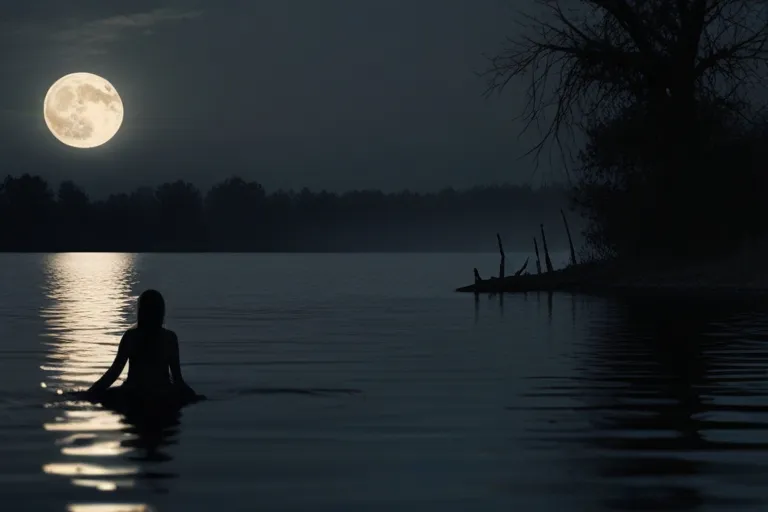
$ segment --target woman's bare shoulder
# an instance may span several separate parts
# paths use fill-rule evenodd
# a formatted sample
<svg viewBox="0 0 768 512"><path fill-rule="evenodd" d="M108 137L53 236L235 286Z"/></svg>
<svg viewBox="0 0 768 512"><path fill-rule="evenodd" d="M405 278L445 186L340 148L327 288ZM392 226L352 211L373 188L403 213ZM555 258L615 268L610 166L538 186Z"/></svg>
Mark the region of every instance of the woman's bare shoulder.
<svg viewBox="0 0 768 512"><path fill-rule="evenodd" d="M147 333L143 332L137 327L132 327L125 331L123 338L124 340L130 342L131 340L145 336ZM170 341L177 341L177 336L175 332L168 329L162 328L159 332L161 338Z"/></svg>
<svg viewBox="0 0 768 512"><path fill-rule="evenodd" d="M132 347L135 345L135 341L137 337L137 328L133 327L126 330L123 335L121 340L120 345L126 349L130 352L132 351Z"/></svg>
<svg viewBox="0 0 768 512"><path fill-rule="evenodd" d="M175 332L174 331L169 329L164 328L162 329L163 337L166 339L173 342L177 342L178 338Z"/></svg>
<svg viewBox="0 0 768 512"><path fill-rule="evenodd" d="M123 335L123 339L127 341L132 339L136 337L138 333L138 329L134 326L126 330Z"/></svg>

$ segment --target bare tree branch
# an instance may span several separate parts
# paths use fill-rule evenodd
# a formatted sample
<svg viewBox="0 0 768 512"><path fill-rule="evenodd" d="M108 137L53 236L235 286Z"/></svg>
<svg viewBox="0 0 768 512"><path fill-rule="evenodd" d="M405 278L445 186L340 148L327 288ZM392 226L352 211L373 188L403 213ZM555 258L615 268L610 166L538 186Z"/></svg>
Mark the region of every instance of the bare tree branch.
<svg viewBox="0 0 768 512"><path fill-rule="evenodd" d="M518 119L523 120L523 133L536 126L541 138L524 155L535 155L537 161L550 142L564 152L565 138L573 138L588 121L614 115L633 103L646 103L658 111L679 108L683 117L698 98L724 98L730 105L740 104L752 89L762 86L768 60L768 19L763 2L755 0L572 0L578 8L565 8L566 0L535 0L545 13L538 16L520 14L521 34L509 38L499 52L489 58L489 66L481 76L487 80L486 95L503 92L511 81L524 77L528 79L526 101Z"/></svg>

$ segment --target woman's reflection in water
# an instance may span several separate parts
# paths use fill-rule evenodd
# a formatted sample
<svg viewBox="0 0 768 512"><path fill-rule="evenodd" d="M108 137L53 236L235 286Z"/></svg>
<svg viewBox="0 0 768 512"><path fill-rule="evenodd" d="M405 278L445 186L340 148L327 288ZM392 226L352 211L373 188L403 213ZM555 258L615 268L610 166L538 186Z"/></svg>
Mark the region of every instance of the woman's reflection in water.
<svg viewBox="0 0 768 512"><path fill-rule="evenodd" d="M139 410L135 411L126 411L123 416L126 424L125 432L134 436L121 442L122 446L132 448L136 452L129 456L130 460L136 461L159 462L171 460L170 456L162 451L162 448L177 443L175 437L178 433L182 414L180 408L174 408L161 411L149 412Z"/></svg>
<svg viewBox="0 0 768 512"><path fill-rule="evenodd" d="M166 480L175 478L179 475L172 472L162 471L153 468L155 464L171 461L172 457L163 448L177 443L177 435L179 434L182 414L180 408L172 408L161 410L145 410L139 409L122 411L124 426L122 430L128 437L121 442L121 446L131 450L126 453L127 459L140 465L143 469L135 476L142 479L154 492L167 493L169 489L163 484Z"/></svg>
<svg viewBox="0 0 768 512"><path fill-rule="evenodd" d="M44 380L40 385L61 394L85 388L103 373L112 361L122 333L131 325L136 303L133 289L136 284L136 256L128 254L95 254L79 253L50 255L47 262L46 292L49 302L40 314L45 321L48 352ZM70 477L74 485L106 491L135 488L138 481L143 481L156 491L166 491L162 482L177 475L151 469L154 463L171 461L171 457L164 448L175 443L179 433L181 410L109 410L86 402L53 400L47 406L57 413L55 420L44 425L45 430L67 434L55 442L60 449L60 456L42 468L47 473Z"/></svg>

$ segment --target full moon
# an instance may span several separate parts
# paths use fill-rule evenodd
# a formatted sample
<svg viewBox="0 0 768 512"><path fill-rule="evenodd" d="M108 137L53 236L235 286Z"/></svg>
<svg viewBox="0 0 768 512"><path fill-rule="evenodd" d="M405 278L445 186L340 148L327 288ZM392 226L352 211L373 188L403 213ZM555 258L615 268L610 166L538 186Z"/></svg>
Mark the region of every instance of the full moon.
<svg viewBox="0 0 768 512"><path fill-rule="evenodd" d="M78 148L93 148L104 144L114 137L122 124L123 116L123 103L117 91L109 81L95 74L81 72L69 74L56 81L50 88L45 96L43 113L47 127L58 140L67 145Z"/></svg>

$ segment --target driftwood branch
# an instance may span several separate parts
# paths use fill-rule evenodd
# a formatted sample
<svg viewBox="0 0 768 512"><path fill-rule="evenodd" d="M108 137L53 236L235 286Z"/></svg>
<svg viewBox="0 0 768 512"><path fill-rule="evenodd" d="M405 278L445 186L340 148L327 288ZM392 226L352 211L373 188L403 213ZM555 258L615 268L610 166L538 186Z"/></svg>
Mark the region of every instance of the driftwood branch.
<svg viewBox="0 0 768 512"><path fill-rule="evenodd" d="M524 263L518 271L514 274L516 277L521 275L525 270L527 267L529 260L527 257Z"/></svg>
<svg viewBox="0 0 768 512"><path fill-rule="evenodd" d="M543 224L540 225L544 253L545 255L545 263L547 272L553 272L553 268L549 253L543 226Z"/></svg>
<svg viewBox="0 0 768 512"><path fill-rule="evenodd" d="M573 266L577 264L574 246L566 217L562 208L560 211L565 227L568 239L570 250L570 261Z"/></svg>
<svg viewBox="0 0 768 512"><path fill-rule="evenodd" d="M499 275L499 279L503 279L505 275L505 256L500 235L497 232L497 241L500 254L500 262Z"/></svg>
<svg viewBox="0 0 768 512"><path fill-rule="evenodd" d="M536 257L536 263L537 273L541 275L541 264L538 246L536 237L534 236L533 238Z"/></svg>

